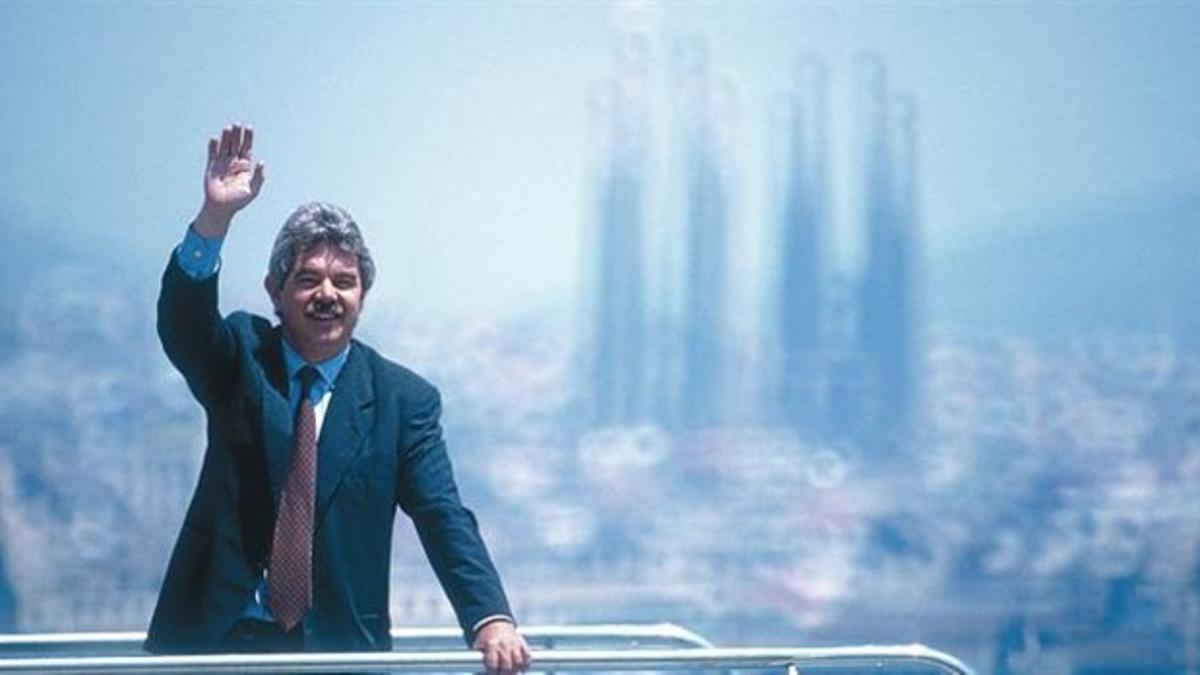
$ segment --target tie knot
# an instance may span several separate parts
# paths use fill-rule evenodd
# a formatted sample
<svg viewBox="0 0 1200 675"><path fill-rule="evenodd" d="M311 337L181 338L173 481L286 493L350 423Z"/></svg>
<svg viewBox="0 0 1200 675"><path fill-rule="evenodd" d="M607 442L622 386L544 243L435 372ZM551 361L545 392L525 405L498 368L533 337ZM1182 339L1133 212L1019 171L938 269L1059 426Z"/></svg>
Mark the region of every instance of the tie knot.
<svg viewBox="0 0 1200 675"><path fill-rule="evenodd" d="M305 365L299 370L297 374L300 386L300 393L301 401L310 398L313 386L317 379L319 374L316 368L310 365Z"/></svg>

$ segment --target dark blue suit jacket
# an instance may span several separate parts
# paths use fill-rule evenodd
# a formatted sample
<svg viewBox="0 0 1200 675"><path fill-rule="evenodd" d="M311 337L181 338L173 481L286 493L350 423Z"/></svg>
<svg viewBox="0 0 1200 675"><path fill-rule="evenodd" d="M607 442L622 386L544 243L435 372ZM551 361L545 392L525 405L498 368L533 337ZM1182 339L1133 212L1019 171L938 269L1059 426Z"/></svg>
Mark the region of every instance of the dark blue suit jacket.
<svg viewBox="0 0 1200 675"><path fill-rule="evenodd" d="M337 379L318 442L318 468L313 557L313 606L302 623L306 650L323 651L390 650L389 579L393 525L397 504L413 520L427 555L454 608L466 639L479 619L498 614L512 616L500 582L480 536L473 514L461 504L441 435L438 391L411 371L389 361L362 343L352 341L347 360ZM151 652L212 652L250 602L268 558L275 513L291 452L291 418L279 327L264 318L239 312L222 319L217 306L217 274L199 282L187 276L172 257L164 276L158 307L158 330L164 349L207 414L208 441L199 480L170 561L144 646Z"/></svg>

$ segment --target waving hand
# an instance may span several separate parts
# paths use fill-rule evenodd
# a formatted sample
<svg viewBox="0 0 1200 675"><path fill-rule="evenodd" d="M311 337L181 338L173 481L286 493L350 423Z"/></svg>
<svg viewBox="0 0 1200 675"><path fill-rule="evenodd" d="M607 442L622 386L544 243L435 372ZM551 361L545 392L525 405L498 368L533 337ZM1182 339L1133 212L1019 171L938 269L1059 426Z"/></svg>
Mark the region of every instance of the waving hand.
<svg viewBox="0 0 1200 675"><path fill-rule="evenodd" d="M254 133L252 128L235 123L223 129L220 138L210 138L208 142L207 161L204 178L204 204L194 226L203 236L224 236L235 214L256 198L265 180L265 165L261 162L254 164L252 154Z"/></svg>

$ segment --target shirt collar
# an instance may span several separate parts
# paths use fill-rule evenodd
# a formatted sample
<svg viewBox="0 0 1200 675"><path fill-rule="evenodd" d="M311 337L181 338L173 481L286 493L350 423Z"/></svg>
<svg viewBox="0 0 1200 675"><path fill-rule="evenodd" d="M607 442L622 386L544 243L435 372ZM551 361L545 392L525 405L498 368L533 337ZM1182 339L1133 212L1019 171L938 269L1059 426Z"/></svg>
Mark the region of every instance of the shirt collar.
<svg viewBox="0 0 1200 675"><path fill-rule="evenodd" d="M343 349L333 356L321 362L309 364L295 351L285 337L282 340L284 360L289 382L295 379L299 370L306 365L312 365L318 372L323 383L323 388L330 389L347 360L350 347L349 342Z"/></svg>

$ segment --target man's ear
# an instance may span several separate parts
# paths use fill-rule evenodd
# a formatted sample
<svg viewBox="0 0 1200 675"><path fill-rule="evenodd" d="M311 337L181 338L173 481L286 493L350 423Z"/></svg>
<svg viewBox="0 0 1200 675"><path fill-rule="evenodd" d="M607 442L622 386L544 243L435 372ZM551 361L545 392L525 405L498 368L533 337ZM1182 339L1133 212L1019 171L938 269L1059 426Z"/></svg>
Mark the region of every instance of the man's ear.
<svg viewBox="0 0 1200 675"><path fill-rule="evenodd" d="M279 306L279 296L280 292L276 290L276 286L273 282L273 278L269 273L263 280L264 288L271 300L274 309L278 312Z"/></svg>

